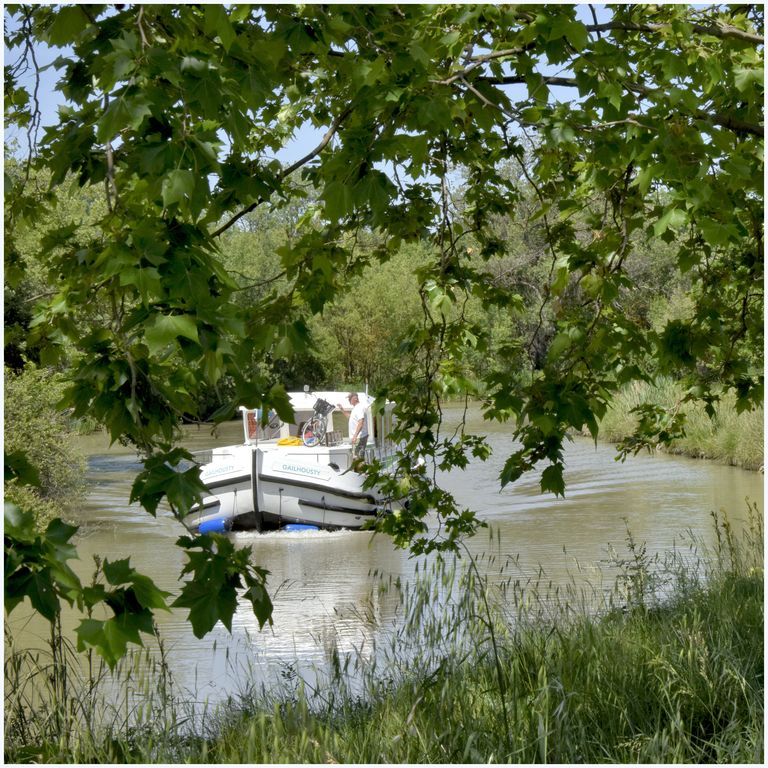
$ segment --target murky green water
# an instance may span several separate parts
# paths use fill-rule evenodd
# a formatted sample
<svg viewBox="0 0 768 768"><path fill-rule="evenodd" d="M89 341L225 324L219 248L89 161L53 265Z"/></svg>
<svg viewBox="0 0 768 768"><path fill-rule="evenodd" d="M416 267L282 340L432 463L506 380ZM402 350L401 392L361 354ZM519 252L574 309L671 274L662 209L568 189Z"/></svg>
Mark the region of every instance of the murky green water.
<svg viewBox="0 0 768 768"><path fill-rule="evenodd" d="M478 414L469 428L488 433L494 453L490 462L472 464L467 471L442 478L461 503L476 510L498 536L491 548L497 555L494 568L509 555L522 574L535 574L542 565L553 582L571 580L576 570L588 575L593 567L607 560L609 546L624 551L628 528L651 556L679 545L687 530L707 541L713 538L711 511L723 509L736 521L746 515L746 497L763 504L763 475L678 457L641 455L622 464L614 461L615 449L580 438L567 447L566 499L540 494L536 477L526 478L500 492L497 476L514 443L504 427L484 424ZM377 589L380 578L411 579L418 563L405 552L394 549L387 538L359 532L234 534L237 544L251 546L257 563L269 569L274 603L274 627L261 631L244 605L236 614L231 635L221 626L201 641L194 637L182 611L158 615L158 621L176 684L195 699L215 701L241 689L247 679L272 679L293 669L324 665L332 649L365 655L395 619L396 598ZM79 573L84 580L90 576L93 555L111 559L130 557L132 565L155 580L158 586L176 594L184 558L173 542L186 531L168 513L154 518L127 502L130 485L139 465L133 456L118 447L108 450L102 437L83 438L81 447L88 455L92 491L82 513ZM189 429L187 444L193 450L239 442L241 426L232 422L212 437L208 429ZM43 645L44 631L15 613L10 618L19 642ZM468 546L474 554L489 550L489 533L481 532Z"/></svg>

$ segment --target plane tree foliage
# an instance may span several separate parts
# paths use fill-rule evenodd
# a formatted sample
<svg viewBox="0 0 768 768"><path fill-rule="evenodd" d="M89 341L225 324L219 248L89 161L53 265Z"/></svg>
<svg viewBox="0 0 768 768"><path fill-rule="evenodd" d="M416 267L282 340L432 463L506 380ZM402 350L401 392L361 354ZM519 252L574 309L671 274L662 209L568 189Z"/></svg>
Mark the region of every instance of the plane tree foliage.
<svg viewBox="0 0 768 768"><path fill-rule="evenodd" d="M405 330L401 351L405 365L378 393L397 401L404 449L396 487L415 491L410 511L383 519L379 527L416 552L448 547L480 523L433 482L436 469L460 468L490 451L482 437L442 428L440 401L447 395L483 396L485 417L509 422L520 447L505 460L501 484L538 470L543 489L563 494L563 442L570 429L594 434L614 392L628 382L662 372L685 380L689 397L713 406L729 390L744 410L762 402L763 285L763 6L377 5L123 5L7 6L6 118L29 139L29 155L6 196L6 279L12 287L25 272L13 232L50 215L54 189L73 184L100 190L104 206L96 237L84 237L74 222L62 223L42 241L52 293L36 304L29 334L42 364L66 368L71 383L63 404L104 424L113 439L134 444L146 461L131 494L153 515L162 501L181 517L202 489L195 469L182 470L186 453L174 444L180 416L196 413L201 389L228 382L227 402L214 417L228 418L238 403L290 413L284 387L268 369L254 376L253 360L290 359L311 350L310 318L319 316L372 263L386 262L407 243L429 242L429 257L415 269L420 307ZM269 619L263 576L205 537L183 538L192 577L179 599L200 633L232 616L232 588L246 588L261 622ZM261 286L252 304L236 301L241 286L219 258L222 238L244 228L250 212L298 209L289 241L277 248L279 281ZM635 286L637 243L651 234L673 246L675 270L688 278L689 311L654 330L622 308ZM537 222L546 279L529 295L493 270L505 247L494 223L517 211L524 194ZM513 322L535 293L541 309L527 336L494 344L493 361L476 376L469 363L488 351L487 327L471 302ZM58 89L65 102L55 126L42 131L35 82L36 46L57 50ZM640 411L638 432L626 451L669 439L684 428L680 414L648 406ZM298 161L282 164L275 155L306 127L316 129L317 141ZM50 191L33 194L25 183L34 168L49 173ZM139 584L127 566L110 570L113 584ZM48 537L64 546L70 531L54 529ZM162 602L155 592L141 602L142 610ZM221 602L208 599L224 583L229 591ZM458 177L463 179L461 206L454 204ZM357 248L373 232L375 248ZM426 527L431 510L439 525Z"/></svg>

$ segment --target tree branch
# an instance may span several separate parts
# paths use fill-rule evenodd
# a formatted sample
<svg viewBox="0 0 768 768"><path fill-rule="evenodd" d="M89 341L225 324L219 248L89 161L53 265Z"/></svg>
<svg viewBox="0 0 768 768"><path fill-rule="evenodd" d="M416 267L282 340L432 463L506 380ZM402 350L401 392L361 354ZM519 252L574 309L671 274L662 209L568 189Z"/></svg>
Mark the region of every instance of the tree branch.
<svg viewBox="0 0 768 768"><path fill-rule="evenodd" d="M745 134L764 137L764 125L747 122L731 116L718 113L711 114L700 110L690 114L692 118L710 123L727 129L739 134ZM506 76L498 78L489 76L481 76L476 78L474 82L483 82L492 85L518 85L527 84L527 80L520 76ZM578 84L574 78L560 77L543 77L542 82L549 86L555 86L577 88ZM649 97L659 93L658 89L653 90L635 84L625 85L627 90L644 97ZM482 96L483 101L487 104L494 104ZM472 92L478 95L473 88ZM609 124L603 124L604 127Z"/></svg>
<svg viewBox="0 0 768 768"><path fill-rule="evenodd" d="M715 23L710 25L692 24L691 29L698 34L709 35L723 39L736 39L758 45L764 45L764 37L724 23ZM450 85L456 81L464 78L475 69L492 60L514 56L524 52L533 46L529 45L524 47L499 51L468 59L470 63L455 74L443 80L433 81L437 84ZM601 24L584 25L588 33L596 33L609 32L618 30L657 33L672 27L667 24L637 24L613 21ZM544 79L548 84L570 86L576 86L576 81L571 78L565 78L553 77ZM479 79L506 84L525 83L524 79L518 77L493 79L484 77Z"/></svg>
<svg viewBox="0 0 768 768"><path fill-rule="evenodd" d="M287 168L277 177L277 181L281 182L295 171L308 163L323 151L336 133L343 122L349 115L352 111L352 107L350 106L336 117L318 145L310 152ZM244 209L236 214L228 221L218 229L212 233L211 237L214 238L218 237L230 228L241 218L264 202L266 198L261 197L255 201Z"/></svg>
<svg viewBox="0 0 768 768"><path fill-rule="evenodd" d="M527 84L527 80L524 76L513 76L494 77L490 76L479 76L475 78L475 82L485 82L494 85L512 85ZM567 77L555 76L542 77L542 82L549 86L578 87L576 79Z"/></svg>
<svg viewBox="0 0 768 768"><path fill-rule="evenodd" d="M707 121L738 134L747 134L756 136L761 138L764 137L764 128L762 125L745 122L727 115L717 114L710 115L702 111L692 114L695 119Z"/></svg>
<svg viewBox="0 0 768 768"><path fill-rule="evenodd" d="M471 59L471 63L463 69L459 71L454 75L443 80L436 80L431 82L440 85L450 85L459 80L463 79L471 72L484 64L496 59L518 55L525 52L526 48L516 48L490 53ZM528 48L533 47L529 44Z"/></svg>
<svg viewBox="0 0 768 768"><path fill-rule="evenodd" d="M691 29L698 34L710 35L721 39L732 38L762 46L765 42L764 37L741 29L731 25L720 23L715 23L710 25L692 24ZM588 32L607 32L619 30L626 31L649 32L656 33L672 27L667 24L637 24L625 22L606 22L608 23L585 26Z"/></svg>

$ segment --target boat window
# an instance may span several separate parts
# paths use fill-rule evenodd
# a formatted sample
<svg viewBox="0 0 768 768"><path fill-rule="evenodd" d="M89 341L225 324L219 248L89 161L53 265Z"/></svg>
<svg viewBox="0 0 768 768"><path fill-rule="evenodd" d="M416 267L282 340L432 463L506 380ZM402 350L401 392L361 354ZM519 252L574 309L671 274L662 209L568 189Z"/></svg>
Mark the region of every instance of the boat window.
<svg viewBox="0 0 768 768"><path fill-rule="evenodd" d="M242 408L243 423L245 442L250 444L263 440L275 439L281 436L281 430L282 424L276 414L272 412L267 424L261 424L261 409L248 409Z"/></svg>

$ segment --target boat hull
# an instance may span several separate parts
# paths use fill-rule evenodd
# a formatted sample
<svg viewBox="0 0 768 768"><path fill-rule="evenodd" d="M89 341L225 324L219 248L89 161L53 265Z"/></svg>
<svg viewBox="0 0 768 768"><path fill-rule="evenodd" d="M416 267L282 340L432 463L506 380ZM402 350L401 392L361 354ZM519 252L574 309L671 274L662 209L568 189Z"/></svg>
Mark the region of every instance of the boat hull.
<svg viewBox="0 0 768 768"><path fill-rule="evenodd" d="M263 520L265 525L280 527L288 523L304 523L331 530L343 528L352 529L362 528L366 523L385 513L385 509L377 504L375 498L367 494L338 491L295 480L288 483L282 478L261 474L259 478L261 492Z"/></svg>
<svg viewBox="0 0 768 768"><path fill-rule="evenodd" d="M365 476L350 469L351 450L338 449L285 451L273 446L239 446L227 449L226 458L215 459L202 468L201 477L208 491L201 504L193 508L185 523L192 531L266 530L279 528L291 524L304 524L327 530L360 529L397 506L374 492L363 488Z"/></svg>

